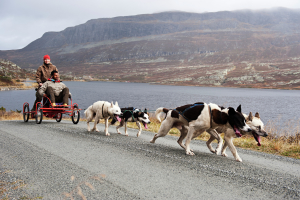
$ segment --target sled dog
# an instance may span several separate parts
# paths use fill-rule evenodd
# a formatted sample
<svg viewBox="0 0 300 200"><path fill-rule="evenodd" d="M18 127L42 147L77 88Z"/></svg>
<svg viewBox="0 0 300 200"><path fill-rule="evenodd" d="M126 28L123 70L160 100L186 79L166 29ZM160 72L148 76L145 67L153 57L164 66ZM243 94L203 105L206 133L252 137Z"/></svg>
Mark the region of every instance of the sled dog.
<svg viewBox="0 0 300 200"><path fill-rule="evenodd" d="M253 116L251 111L249 115L243 114L246 120L246 124L253 130L251 132L247 132L243 131L239 132L242 133L239 135L235 134L233 130L230 128L222 127L218 127L216 130L219 134L224 133L224 138L225 142L222 149L221 154L223 156L227 157L226 150L227 146L228 146L236 161L242 162L242 160L239 156L235 147L233 144L232 140L235 138L240 137L243 135L253 135L253 136L257 142L257 146L261 146L261 140L260 136L264 137L268 136L268 135L264 129L264 125L260 117L258 112L256 113L254 117ZM211 142L215 139L212 135L206 143L208 147L211 146Z"/></svg>
<svg viewBox="0 0 300 200"><path fill-rule="evenodd" d="M122 115L120 116L121 120L120 124L116 127L117 132L120 134L119 128L120 128L125 125L125 135L128 136L127 129L127 122L135 122L139 129L139 132L137 133L137 137L139 137L142 131L142 128L140 122L144 125L145 129L148 129L148 124L150 123L149 116L146 109L143 111L136 109L132 107L127 107L129 108L121 108ZM114 118L111 122L111 124L114 124L117 120Z"/></svg>
<svg viewBox="0 0 300 200"><path fill-rule="evenodd" d="M99 132L99 131L96 126L99 123L100 119L105 119L105 133L108 137L110 135L108 132L108 119L111 118L116 118L116 120L121 121L121 120L119 117L120 114L121 116L121 112L120 107L119 108L117 101L114 106L113 102L110 103L106 101L97 101L92 105L88 107L84 113L87 119L87 127L88 131L90 131L90 127L89 123L94 119L94 126L91 131L97 130L95 131Z"/></svg>
<svg viewBox="0 0 300 200"><path fill-rule="evenodd" d="M161 107L156 110L155 115L160 122L160 119L158 115L162 112L166 113L166 117L161 124L161 126L157 134L153 138L150 142L154 143L157 138L165 136L171 128L175 127L180 130L181 134L177 142L181 147L185 149L187 155L194 155L193 151L190 148L190 143L192 139L197 137L205 131L211 135L218 140L218 145L216 150L212 149L209 150L214 151L217 155L220 151L222 146L223 140L215 129L221 127L231 128L236 134L240 134L240 131L250 132L251 128L245 123L245 117L241 113L241 104L236 111L233 107L224 108L212 103L208 104L202 102L198 102L198 103L181 106L174 109L169 109ZM184 138L186 138L185 145L181 144Z"/></svg>

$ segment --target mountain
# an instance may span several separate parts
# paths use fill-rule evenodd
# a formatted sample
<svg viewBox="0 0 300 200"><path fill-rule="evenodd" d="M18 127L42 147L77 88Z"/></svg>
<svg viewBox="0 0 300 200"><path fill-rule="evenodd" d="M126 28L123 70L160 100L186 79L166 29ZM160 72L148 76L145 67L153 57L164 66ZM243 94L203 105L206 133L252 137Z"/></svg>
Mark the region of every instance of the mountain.
<svg viewBox="0 0 300 200"><path fill-rule="evenodd" d="M90 20L83 24L73 27L69 27L59 32L47 32L40 38L34 41L21 50L0 51L0 58L8 59L25 68L31 68L36 69L42 62L43 55L49 54L53 63L58 67L61 73L71 76L91 76L97 78L121 81L145 82L165 84L211 86L272 88L300 89L300 10L281 8L253 11L251 10L227 11L207 13L168 12L121 17L96 19Z"/></svg>

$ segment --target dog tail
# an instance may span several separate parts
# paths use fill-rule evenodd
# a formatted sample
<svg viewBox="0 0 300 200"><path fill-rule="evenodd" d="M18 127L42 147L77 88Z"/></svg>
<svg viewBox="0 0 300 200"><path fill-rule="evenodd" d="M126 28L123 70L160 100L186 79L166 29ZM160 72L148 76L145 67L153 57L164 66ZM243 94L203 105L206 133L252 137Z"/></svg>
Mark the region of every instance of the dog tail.
<svg viewBox="0 0 300 200"><path fill-rule="evenodd" d="M89 106L84 112L85 116L87 114L87 110L90 109L91 106Z"/></svg>
<svg viewBox="0 0 300 200"><path fill-rule="evenodd" d="M165 107L161 107L159 108L155 111L155 115L159 122L161 122L161 120L159 116L160 113L163 112L167 114L169 110L170 109L163 108Z"/></svg>

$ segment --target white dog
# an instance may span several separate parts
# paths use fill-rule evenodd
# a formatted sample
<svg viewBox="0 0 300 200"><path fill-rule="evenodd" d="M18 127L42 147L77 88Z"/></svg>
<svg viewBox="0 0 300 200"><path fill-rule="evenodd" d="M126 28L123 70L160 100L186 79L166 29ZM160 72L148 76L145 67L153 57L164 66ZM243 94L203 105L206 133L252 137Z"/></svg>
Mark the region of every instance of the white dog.
<svg viewBox="0 0 300 200"><path fill-rule="evenodd" d="M92 131L96 130L98 133L99 131L96 126L99 122L100 119L105 119L105 133L108 137L110 135L108 132L108 119L111 118L116 118L120 123L121 119L120 120L119 116L121 113L120 107L119 107L117 101L114 106L113 102L110 103L106 101L98 101L93 104L94 105L89 106L85 112L84 113L87 119L87 128L89 132L90 130L89 121L90 123L93 119L95 120L93 129L92 130Z"/></svg>
<svg viewBox="0 0 300 200"><path fill-rule="evenodd" d="M228 146L234 157L236 161L242 162L242 160L239 156L235 147L232 142L233 138L241 137L243 135L250 135L252 134L256 141L258 146L261 146L261 140L260 136L265 137L268 135L264 129L264 125L260 118L258 111L253 118L251 111L248 116L244 114L243 114L246 120L246 124L253 130L250 132L241 131L241 135L237 135L232 129L225 128L220 127L215 130L219 133L219 134L223 132L225 133L224 138L225 142L224 144L221 152L222 156L223 156L227 157L226 150L227 146ZM217 139L215 137L211 136L209 140L207 141L207 145L211 150L211 142L215 139Z"/></svg>
<svg viewBox="0 0 300 200"><path fill-rule="evenodd" d="M178 142L181 147L185 149L187 155L194 155L189 145L192 139L197 137L205 131L211 135L218 140L218 145L215 151L216 155L220 152L223 141L215 129L218 127L223 126L227 128L231 128L238 135L240 131L244 131L248 132L252 131L249 126L245 122L245 117L241 113L241 106L237 107L237 112L233 107L224 108L212 103L208 104L200 102L198 103L185 105L172 110L164 108L158 108L156 111L156 115L159 120L158 115L161 111L162 112L166 113L166 117L162 123L160 128L157 134L153 138L150 142L154 143L157 138L165 136L173 126L179 129L181 133L181 135ZM182 141L186 136L187 138L183 146Z"/></svg>

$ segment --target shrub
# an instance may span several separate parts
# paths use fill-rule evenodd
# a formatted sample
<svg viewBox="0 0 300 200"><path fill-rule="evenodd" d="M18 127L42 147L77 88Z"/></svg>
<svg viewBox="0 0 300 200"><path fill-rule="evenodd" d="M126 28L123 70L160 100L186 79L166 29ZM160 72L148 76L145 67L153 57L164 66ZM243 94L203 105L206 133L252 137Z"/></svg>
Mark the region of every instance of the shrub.
<svg viewBox="0 0 300 200"><path fill-rule="evenodd" d="M1 108L0 106L0 111L6 112L6 109L2 106Z"/></svg>
<svg viewBox="0 0 300 200"><path fill-rule="evenodd" d="M8 83L12 83L12 81L10 77L4 76L0 76L0 81Z"/></svg>

